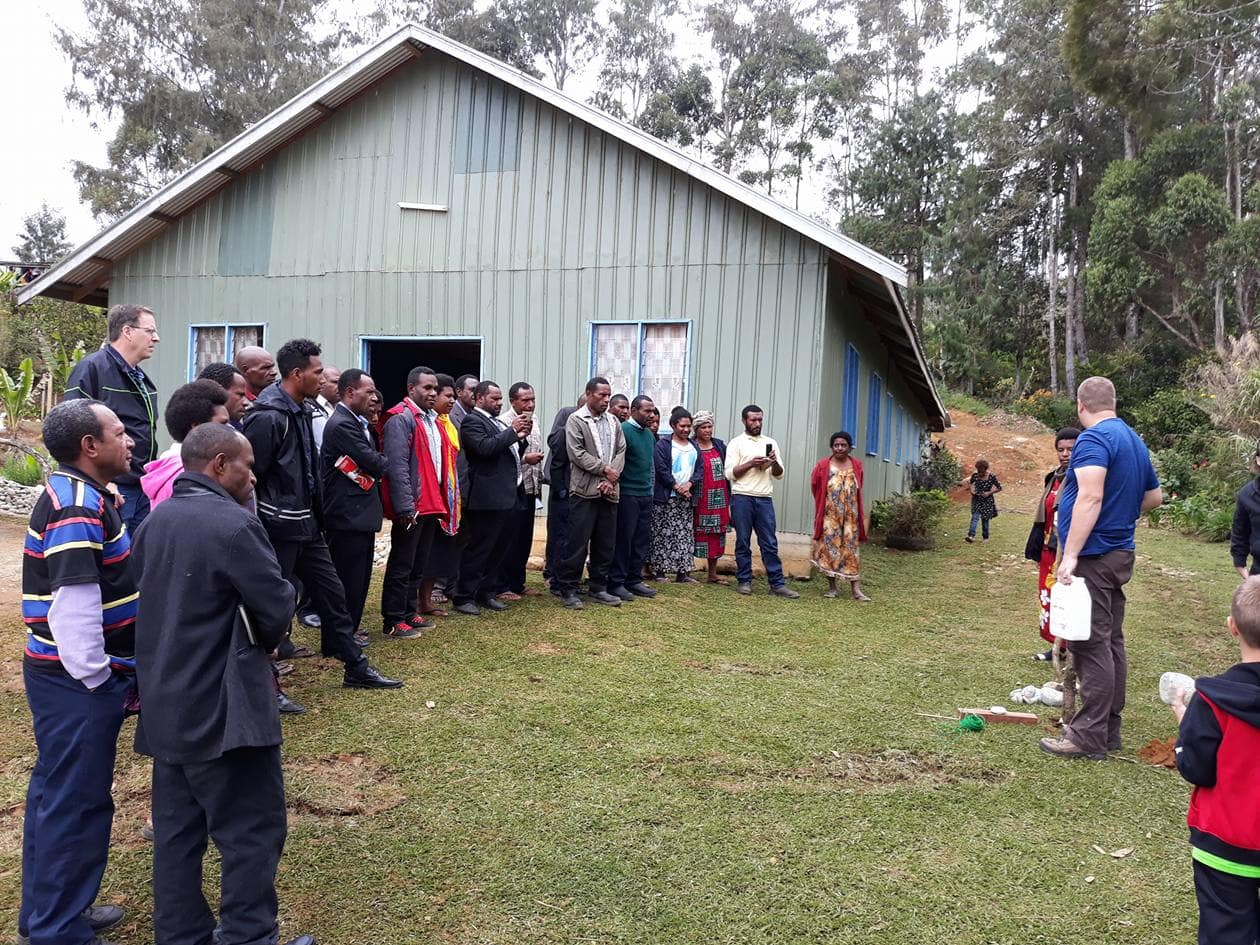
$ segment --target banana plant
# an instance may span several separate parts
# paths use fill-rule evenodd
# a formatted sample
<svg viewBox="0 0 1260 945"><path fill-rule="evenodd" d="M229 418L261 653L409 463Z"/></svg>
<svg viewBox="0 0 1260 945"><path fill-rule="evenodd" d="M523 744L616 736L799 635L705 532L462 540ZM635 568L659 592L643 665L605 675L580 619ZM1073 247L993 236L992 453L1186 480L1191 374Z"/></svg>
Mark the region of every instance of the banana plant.
<svg viewBox="0 0 1260 945"><path fill-rule="evenodd" d="M35 377L35 371L31 357L27 357L20 363L16 380L5 368L0 368L0 400L3 400L7 427L11 430L16 430L19 422L29 410L31 394Z"/></svg>

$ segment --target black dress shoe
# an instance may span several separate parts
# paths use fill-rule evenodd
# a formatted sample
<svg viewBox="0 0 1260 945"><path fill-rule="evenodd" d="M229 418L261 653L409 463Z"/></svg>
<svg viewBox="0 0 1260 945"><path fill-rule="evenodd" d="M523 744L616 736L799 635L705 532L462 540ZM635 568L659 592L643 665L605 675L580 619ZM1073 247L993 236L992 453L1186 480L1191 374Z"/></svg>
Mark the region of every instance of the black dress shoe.
<svg viewBox="0 0 1260 945"><path fill-rule="evenodd" d="M628 602L633 601L634 595L630 590L623 586L619 586L615 587L610 587L608 592L618 597L624 602Z"/></svg>
<svg viewBox="0 0 1260 945"><path fill-rule="evenodd" d="M317 945L315 937L312 935L303 935L288 941L285 945Z"/></svg>
<svg viewBox="0 0 1260 945"><path fill-rule="evenodd" d="M658 592L657 590L642 582L638 582L627 587L632 595L647 598L653 598L657 596Z"/></svg>
<svg viewBox="0 0 1260 945"><path fill-rule="evenodd" d="M285 714L303 714L305 710L304 706L297 702L289 698L281 691L277 690L277 702L280 713Z"/></svg>
<svg viewBox="0 0 1260 945"><path fill-rule="evenodd" d="M354 669L347 668L343 681L343 687L347 688L368 689L392 689L401 688L404 684L402 680L390 678L383 675L374 667L365 662L361 667Z"/></svg>
<svg viewBox="0 0 1260 945"><path fill-rule="evenodd" d="M318 614L312 613L297 616L300 625L313 629L321 629L322 623L321 619Z"/></svg>
<svg viewBox="0 0 1260 945"><path fill-rule="evenodd" d="M584 609L584 603L576 593L571 593L562 597L562 601L564 606L569 609L576 610Z"/></svg>
<svg viewBox="0 0 1260 945"><path fill-rule="evenodd" d="M478 616L482 613L479 606L471 601L467 601L455 605L453 609L456 613L467 616Z"/></svg>
<svg viewBox="0 0 1260 945"><path fill-rule="evenodd" d="M482 609L487 609L496 612L500 612L509 609L507 604L495 598L487 598L478 602L478 606Z"/></svg>
<svg viewBox="0 0 1260 945"><path fill-rule="evenodd" d="M591 591L590 595L590 599L594 602L609 606L618 607L622 605L622 600L618 597L605 591Z"/></svg>
<svg viewBox="0 0 1260 945"><path fill-rule="evenodd" d="M94 933L110 929L121 923L125 917L125 912L121 907L114 905L94 905L88 907L81 915L91 928ZM16 936L16 945L30 945L29 935L19 930ZM108 945L98 938L97 942Z"/></svg>

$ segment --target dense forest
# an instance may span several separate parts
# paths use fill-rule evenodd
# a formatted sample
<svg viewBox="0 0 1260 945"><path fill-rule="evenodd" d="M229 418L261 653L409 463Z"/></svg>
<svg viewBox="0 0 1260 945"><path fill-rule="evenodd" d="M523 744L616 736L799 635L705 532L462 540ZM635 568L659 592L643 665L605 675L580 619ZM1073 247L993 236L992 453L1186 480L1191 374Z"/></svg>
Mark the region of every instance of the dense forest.
<svg viewBox="0 0 1260 945"><path fill-rule="evenodd" d="M1247 468L1240 438L1255 436L1252 402L1260 399L1260 357L1251 338L1260 286L1260 0L695 0L386 0L369 15L346 20L345 5L324 1L84 0L87 29L58 36L76 74L67 101L115 128L104 166L75 165L82 198L103 222L117 215L373 39L407 21L420 22L579 96L884 252L908 267L912 313L939 381L978 411L997 405L1035 414L1051 425L1073 416L1068 392L1088 373L1112 376L1131 419L1150 414L1145 433L1154 449L1176 452L1161 463L1179 499L1214 492L1214 511ZM1205 466L1219 471L1219 483L1194 483Z"/></svg>

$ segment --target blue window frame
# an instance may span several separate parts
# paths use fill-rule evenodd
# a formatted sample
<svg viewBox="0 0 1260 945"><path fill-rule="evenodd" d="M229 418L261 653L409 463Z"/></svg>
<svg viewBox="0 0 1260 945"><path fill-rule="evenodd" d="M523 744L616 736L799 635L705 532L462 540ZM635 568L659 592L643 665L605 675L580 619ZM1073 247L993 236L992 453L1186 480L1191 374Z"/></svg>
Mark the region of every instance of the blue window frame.
<svg viewBox="0 0 1260 945"><path fill-rule="evenodd" d="M893 424L896 407L895 399L892 393L886 393L886 415L884 419L885 426L882 439L883 449L883 458L885 462L891 461L892 456L894 428Z"/></svg>
<svg viewBox="0 0 1260 945"><path fill-rule="evenodd" d="M883 381L879 374L872 372L869 379L868 400L868 411L866 437L866 455L875 456L879 455L881 424L881 410L883 402Z"/></svg>
<svg viewBox="0 0 1260 945"><path fill-rule="evenodd" d="M897 411L896 426L896 457L895 461L898 466L903 465L905 450L905 417L904 408L898 407Z"/></svg>
<svg viewBox="0 0 1260 945"><path fill-rule="evenodd" d="M267 324L220 323L216 324L193 324L189 330L188 367L188 379L193 380L207 364L219 361L232 363L236 354L242 347L253 346L265 347Z"/></svg>
<svg viewBox="0 0 1260 945"><path fill-rule="evenodd" d="M856 436L859 411L860 379L860 356L857 350L851 343L846 346L843 383L842 429Z"/></svg>

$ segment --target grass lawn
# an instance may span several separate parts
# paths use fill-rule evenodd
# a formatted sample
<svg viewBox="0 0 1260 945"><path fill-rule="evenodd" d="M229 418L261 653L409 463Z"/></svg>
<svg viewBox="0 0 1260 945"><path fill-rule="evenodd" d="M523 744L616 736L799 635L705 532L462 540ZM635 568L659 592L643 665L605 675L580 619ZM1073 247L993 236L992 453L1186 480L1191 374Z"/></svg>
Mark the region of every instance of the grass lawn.
<svg viewBox="0 0 1260 945"><path fill-rule="evenodd" d="M736 595L732 589L666 587L656 601L571 614L549 597L521 605L499 618L449 619L422 641L374 641L369 654L383 670L406 677L408 688L396 693L343 692L337 666L300 660L290 691L309 711L284 723L291 809L289 840L279 877L284 938L309 930L323 943L978 943L1182 943L1193 940L1195 912L1184 818L1188 787L1172 772L1121 760L1100 764L1055 760L1037 749L1042 729L1009 726L966 735L915 712L952 714L956 706L1000 704L1017 684L1046 682L1050 671L1028 660L1037 648L1034 567L1020 558L1029 518L1003 514L988 545L964 545L965 512L959 507L938 552L905 555L869 545L862 563L871 605L821 599L819 583L799 584L800 602ZM1237 658L1222 625L1235 580L1225 547L1142 529L1127 623L1131 675L1123 756L1176 729L1155 691L1161 671L1218 672ZM148 845L138 841L147 772L130 750L130 723L120 753L115 847L101 898L127 905L129 922L110 938L128 945L151 942ZM0 692L0 931L15 928L19 884L20 806L34 750L19 676ZM1121 860L1096 852L1092 846L1135 851ZM11 651L18 651L19 623L11 619Z"/></svg>

